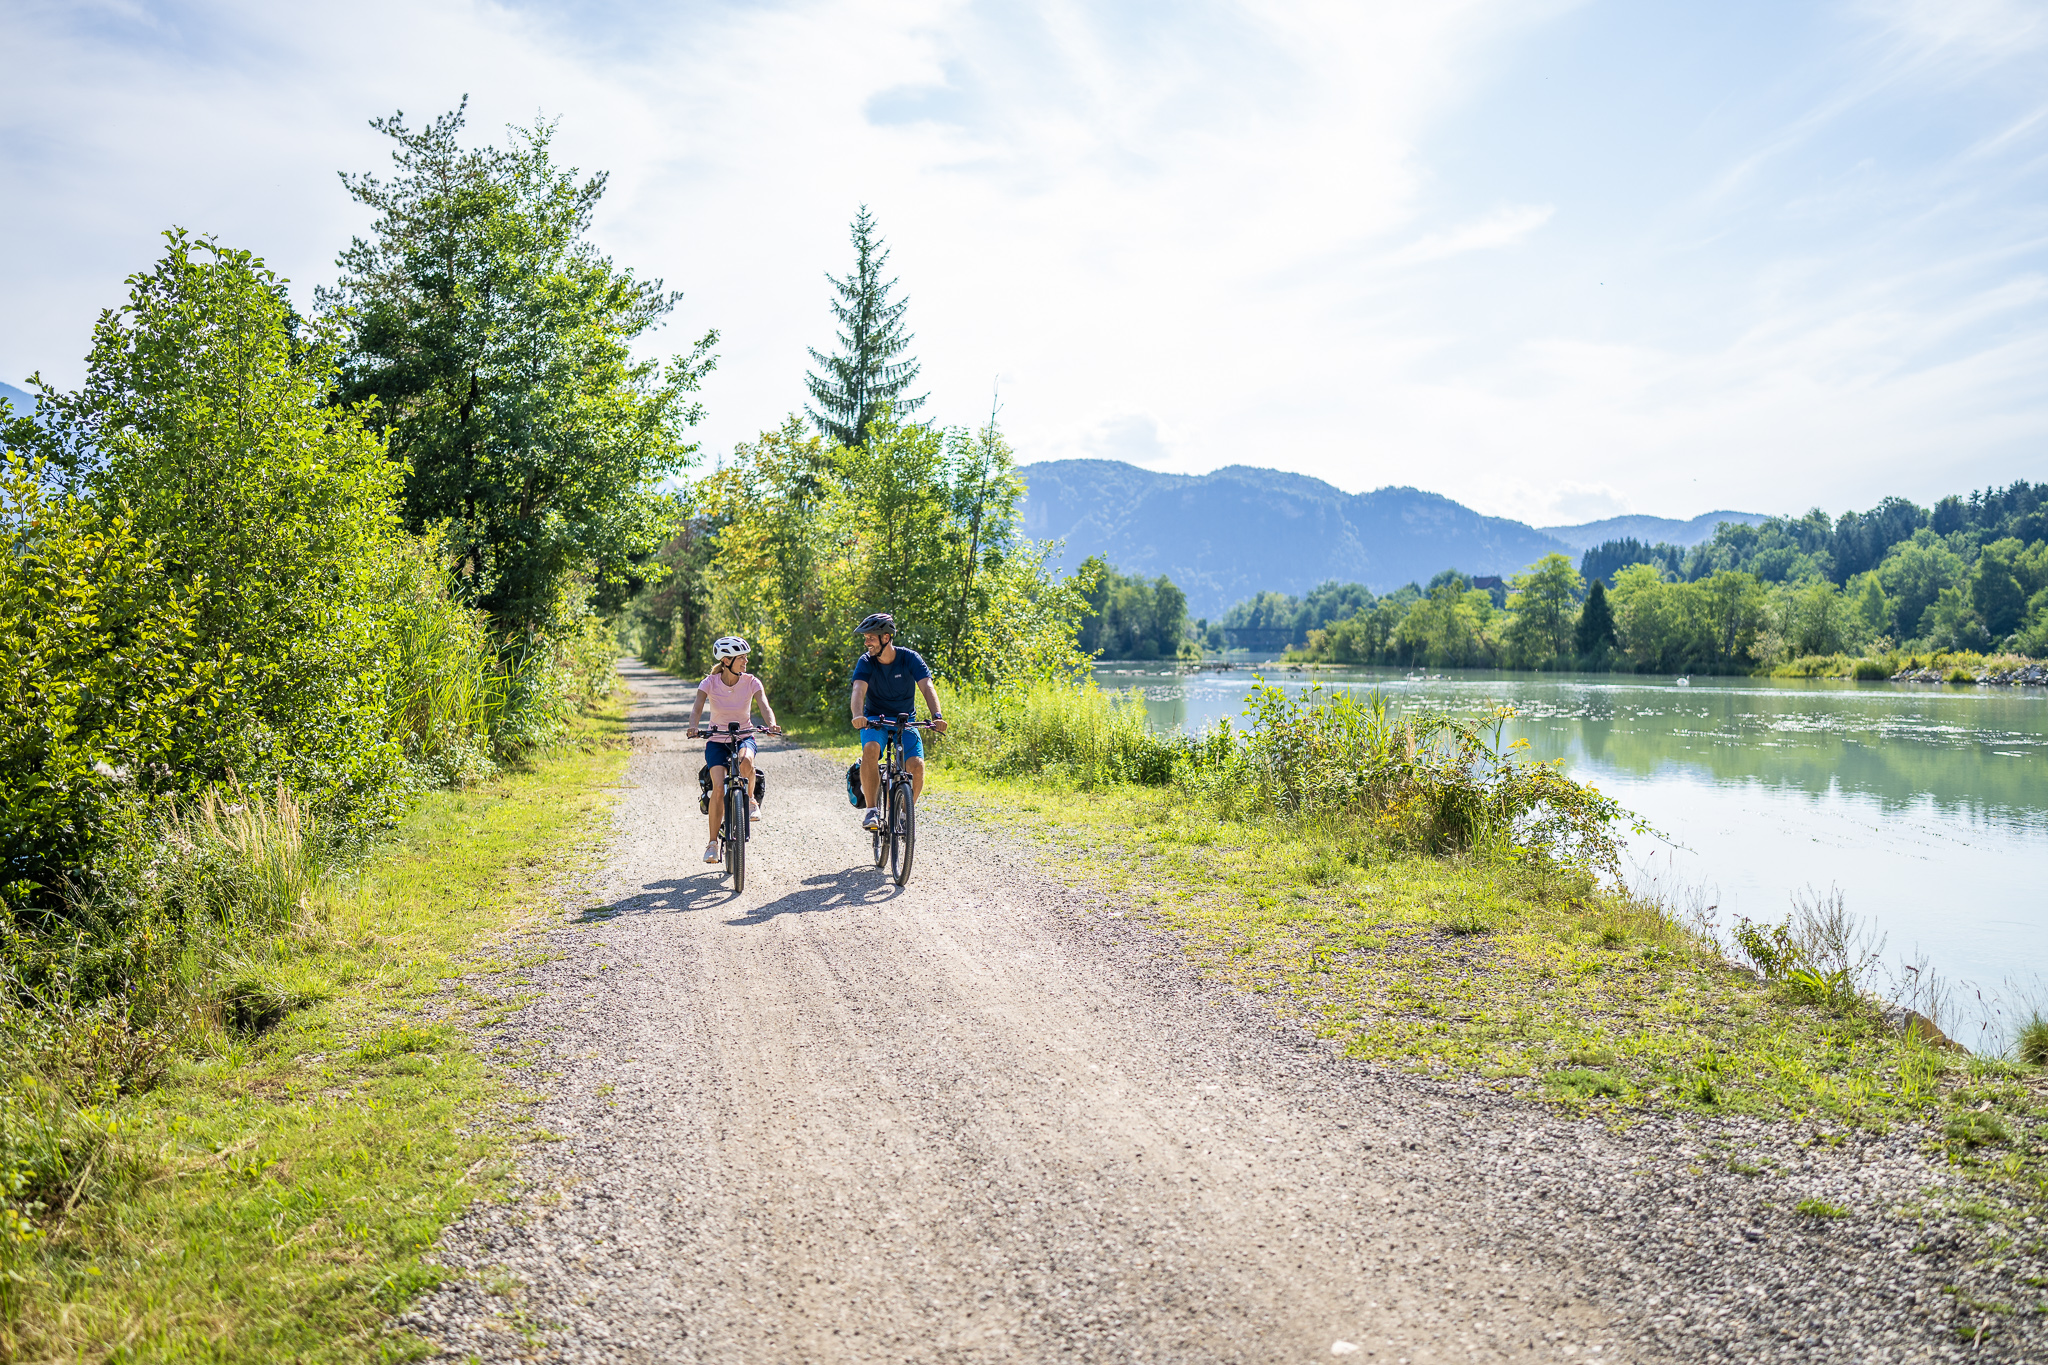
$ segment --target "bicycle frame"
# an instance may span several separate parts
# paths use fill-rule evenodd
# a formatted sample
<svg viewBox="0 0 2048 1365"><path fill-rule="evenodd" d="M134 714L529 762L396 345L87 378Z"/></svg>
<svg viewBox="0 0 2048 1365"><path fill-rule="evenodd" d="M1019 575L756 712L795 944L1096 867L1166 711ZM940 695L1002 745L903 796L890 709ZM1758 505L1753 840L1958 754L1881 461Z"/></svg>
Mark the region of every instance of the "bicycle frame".
<svg viewBox="0 0 2048 1365"><path fill-rule="evenodd" d="M751 836L751 820L749 816L750 786L741 772L740 754L736 751L740 741L757 735L778 733L778 728L749 726L744 728L737 722L730 722L724 730L707 727L703 733L708 738L728 743L736 750L726 766L726 774L720 797L722 808L720 843L724 850L726 867L732 878L735 895L744 889L746 845Z"/></svg>
<svg viewBox="0 0 2048 1365"><path fill-rule="evenodd" d="M872 832L874 866L879 869L889 862L894 879L899 887L908 882L915 850L915 785L905 765L901 735L907 729L932 729L931 722L913 721L908 715L892 718L864 717L870 728L883 729L885 736L877 762L877 794L882 815L881 825Z"/></svg>

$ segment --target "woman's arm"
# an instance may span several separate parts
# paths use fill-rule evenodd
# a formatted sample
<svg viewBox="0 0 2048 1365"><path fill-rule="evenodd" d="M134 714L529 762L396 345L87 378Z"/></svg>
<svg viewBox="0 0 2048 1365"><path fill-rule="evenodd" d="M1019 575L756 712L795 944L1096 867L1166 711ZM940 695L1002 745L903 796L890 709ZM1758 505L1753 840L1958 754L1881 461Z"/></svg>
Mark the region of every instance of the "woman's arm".
<svg viewBox="0 0 2048 1365"><path fill-rule="evenodd" d="M698 732L700 719L707 701L704 689L700 686L696 692L687 734L693 736Z"/></svg>
<svg viewBox="0 0 2048 1365"><path fill-rule="evenodd" d="M773 729L778 727L764 684L757 682L757 689L755 697L768 728Z"/></svg>

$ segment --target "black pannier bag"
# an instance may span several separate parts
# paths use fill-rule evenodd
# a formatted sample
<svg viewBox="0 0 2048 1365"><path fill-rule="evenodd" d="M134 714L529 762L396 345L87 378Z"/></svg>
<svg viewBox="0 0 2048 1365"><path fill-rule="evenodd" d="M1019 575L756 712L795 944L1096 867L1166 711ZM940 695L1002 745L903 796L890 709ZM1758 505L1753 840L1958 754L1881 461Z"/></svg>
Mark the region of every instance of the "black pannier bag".
<svg viewBox="0 0 2048 1365"><path fill-rule="evenodd" d="M846 776L847 792L850 805L856 808L863 807L863 802L860 775L861 764L857 762L849 766Z"/></svg>

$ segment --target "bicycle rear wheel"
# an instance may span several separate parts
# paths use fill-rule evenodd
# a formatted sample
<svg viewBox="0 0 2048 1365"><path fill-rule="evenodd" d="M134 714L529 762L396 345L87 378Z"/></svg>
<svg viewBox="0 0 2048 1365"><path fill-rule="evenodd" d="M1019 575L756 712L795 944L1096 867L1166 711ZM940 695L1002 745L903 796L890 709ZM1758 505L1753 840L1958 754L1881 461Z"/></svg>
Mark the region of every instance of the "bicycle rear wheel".
<svg viewBox="0 0 2048 1365"><path fill-rule="evenodd" d="M906 884L911 874L915 843L915 806L912 785L907 780L896 787L892 793L889 825L892 832L891 869L894 881L900 887Z"/></svg>
<svg viewBox="0 0 2048 1365"><path fill-rule="evenodd" d="M725 837L728 869L736 894L743 890L745 875L745 857L748 815L746 795L736 786L727 791L725 822Z"/></svg>

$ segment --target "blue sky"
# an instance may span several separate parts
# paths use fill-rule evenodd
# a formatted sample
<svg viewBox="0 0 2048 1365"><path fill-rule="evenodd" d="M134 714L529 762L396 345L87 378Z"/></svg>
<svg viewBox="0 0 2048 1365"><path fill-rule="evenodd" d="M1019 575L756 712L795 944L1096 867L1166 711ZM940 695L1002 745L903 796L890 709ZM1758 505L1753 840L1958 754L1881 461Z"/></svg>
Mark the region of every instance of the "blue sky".
<svg viewBox="0 0 2048 1365"><path fill-rule="evenodd" d="M1024 459L1101 455L1191 472L1237 462L1292 468L1355 490L1405 482L1540 524L1628 512L1843 509L2048 473L2048 3L1987 0L1816 3L1500 0L1416 4L1006 3L577 4L364 0L346 7L5 1L11 80L0 92L0 173L14 211L0 217L0 380L77 382L92 322L173 222L259 251L309 295L362 219L333 174L384 161L367 119L398 107L421 119L469 95L477 136L546 113L569 160L613 176L596 235L618 258L687 292L659 350L716 326L724 336L702 435L712 455L800 408L806 346L829 343L824 272L846 266L845 222L865 200L892 241L937 418L977 422L999 381L1005 425Z"/></svg>

